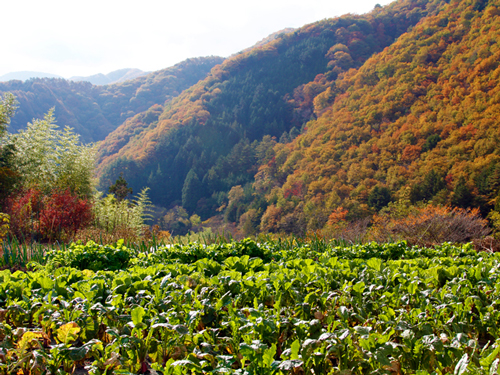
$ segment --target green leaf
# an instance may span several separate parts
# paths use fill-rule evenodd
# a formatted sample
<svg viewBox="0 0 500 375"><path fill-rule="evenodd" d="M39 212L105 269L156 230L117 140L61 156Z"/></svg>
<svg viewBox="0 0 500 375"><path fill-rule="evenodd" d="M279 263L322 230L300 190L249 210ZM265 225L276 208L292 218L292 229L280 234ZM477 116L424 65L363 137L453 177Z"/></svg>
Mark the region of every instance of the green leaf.
<svg viewBox="0 0 500 375"><path fill-rule="evenodd" d="M418 282L416 281L414 281L409 284L407 289L409 294L414 295L418 289Z"/></svg>
<svg viewBox="0 0 500 375"><path fill-rule="evenodd" d="M386 344L379 347L375 350L374 356L378 362L384 366L390 366L390 362L389 358L393 355L393 346L387 343Z"/></svg>
<svg viewBox="0 0 500 375"><path fill-rule="evenodd" d="M162 289L166 287L171 280L172 278L171 274L170 273L163 277L163 278L160 283L160 288Z"/></svg>
<svg viewBox="0 0 500 375"><path fill-rule="evenodd" d="M480 364L483 368L487 368L491 366L500 351L500 346L498 346L485 358L481 358L479 362L480 362Z"/></svg>
<svg viewBox="0 0 500 375"><path fill-rule="evenodd" d="M345 306L340 306L338 310L337 310L339 315L342 320L347 320L349 316L349 311L347 307Z"/></svg>
<svg viewBox="0 0 500 375"><path fill-rule="evenodd" d="M275 343L274 342L270 349L265 350L264 354L263 355L263 362L266 367L271 367L272 364L277 351L277 347Z"/></svg>
<svg viewBox="0 0 500 375"><path fill-rule="evenodd" d="M71 360L75 362L82 361L90 351L91 351L92 347L88 345L83 345L85 346L77 347L73 347L68 350L68 356Z"/></svg>
<svg viewBox="0 0 500 375"><path fill-rule="evenodd" d="M372 327L366 326L368 327L362 326L355 326L354 329L360 336L365 338L369 336L370 332L372 329Z"/></svg>
<svg viewBox="0 0 500 375"><path fill-rule="evenodd" d="M367 265L380 273L382 265L382 260L378 258L372 258L367 261Z"/></svg>
<svg viewBox="0 0 500 375"><path fill-rule="evenodd" d="M50 278L47 276L45 276L40 280L41 288L47 291L52 289L54 285L54 281Z"/></svg>
<svg viewBox="0 0 500 375"><path fill-rule="evenodd" d="M365 288L365 284L366 285L363 281L361 281L357 283L353 286L352 290L358 294L362 294Z"/></svg>
<svg viewBox="0 0 500 375"><path fill-rule="evenodd" d="M142 306L138 306L131 310L132 323L133 321L134 325L135 327L141 323L142 323L143 318L146 313L143 307Z"/></svg>
<svg viewBox="0 0 500 375"><path fill-rule="evenodd" d="M291 358L289 358L293 360L299 358L299 353L301 345L298 339L297 339L292 343L291 348Z"/></svg>
<svg viewBox="0 0 500 375"><path fill-rule="evenodd" d="M254 356L255 352L254 348L250 345L245 343L241 343L240 346L240 354L248 358L252 358Z"/></svg>
<svg viewBox="0 0 500 375"><path fill-rule="evenodd" d="M195 322L197 318L202 312L203 311L190 311L188 314L187 324L188 323L190 325L194 322Z"/></svg>
<svg viewBox="0 0 500 375"><path fill-rule="evenodd" d="M188 328L184 325L175 325L173 328L175 331L182 335L185 335L189 333L189 332Z"/></svg>

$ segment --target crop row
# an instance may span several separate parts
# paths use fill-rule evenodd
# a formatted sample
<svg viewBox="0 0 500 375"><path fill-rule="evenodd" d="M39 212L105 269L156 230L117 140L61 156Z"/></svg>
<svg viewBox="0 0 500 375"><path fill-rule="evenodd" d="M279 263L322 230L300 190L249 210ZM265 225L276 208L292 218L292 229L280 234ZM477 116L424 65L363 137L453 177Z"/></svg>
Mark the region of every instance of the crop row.
<svg viewBox="0 0 500 375"><path fill-rule="evenodd" d="M91 257L101 254L100 265L104 267L113 254L127 262L126 269L95 271L64 266L60 254L54 253L47 266L38 266L36 271L0 271L0 373L59 374L85 370L92 374L135 374L139 373L200 374L234 373L239 374L352 374L383 373L390 374L495 373L499 363L500 337L498 298L500 293L500 256L447 245L432 249L418 249L399 244L319 248L308 245L277 249L271 244L259 244L246 240L241 242L214 246L191 245L156 249L147 253L134 253L122 245L105 247L96 245L76 245L68 251L65 262L70 263L86 254ZM239 256L217 257L220 252L237 252ZM204 252L213 252L212 257L201 257Z"/></svg>

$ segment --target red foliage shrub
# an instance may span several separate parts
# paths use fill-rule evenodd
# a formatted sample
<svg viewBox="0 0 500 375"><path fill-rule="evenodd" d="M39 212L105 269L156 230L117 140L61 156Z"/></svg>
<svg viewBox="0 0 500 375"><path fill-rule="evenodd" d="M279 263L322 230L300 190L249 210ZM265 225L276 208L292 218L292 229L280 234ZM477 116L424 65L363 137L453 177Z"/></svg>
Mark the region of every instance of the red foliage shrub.
<svg viewBox="0 0 500 375"><path fill-rule="evenodd" d="M11 219L10 224L10 233L20 239L32 239L53 241L58 240L66 240L68 236L74 235L79 230L90 224L92 220L92 209L91 202L87 199L81 199L68 190L64 191L55 191L44 197L39 190L33 188L26 191L21 192L8 198L6 207Z"/></svg>
<svg viewBox="0 0 500 375"><path fill-rule="evenodd" d="M50 240L60 239L62 234L69 234L74 235L80 229L90 224L92 220L92 206L88 199L81 199L71 193L69 189L62 192L54 192L49 196L44 197L42 209L40 210L39 223L39 228L41 236L46 239Z"/></svg>
<svg viewBox="0 0 500 375"><path fill-rule="evenodd" d="M25 239L30 238L38 232L38 213L41 207L42 194L39 190L32 188L26 191L22 191L8 198L6 202L6 212L10 217L10 233L18 238L22 238Z"/></svg>

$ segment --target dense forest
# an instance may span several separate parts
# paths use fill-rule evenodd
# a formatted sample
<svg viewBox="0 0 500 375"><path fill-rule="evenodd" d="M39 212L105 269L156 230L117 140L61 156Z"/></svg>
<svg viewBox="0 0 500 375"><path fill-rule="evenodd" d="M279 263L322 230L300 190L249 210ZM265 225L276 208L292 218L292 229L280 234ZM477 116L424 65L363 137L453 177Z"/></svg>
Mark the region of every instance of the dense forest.
<svg viewBox="0 0 500 375"><path fill-rule="evenodd" d="M411 204L432 203L466 208L477 207L485 215L493 209L498 210L499 173L498 120L500 89L498 85L500 48L498 44L500 30L499 1L452 1L437 13L424 19L381 53L369 58L360 69L347 71L336 83L334 91L321 94L315 98L315 110L321 116L307 124L307 132L289 144L275 146L272 160L259 168L255 185L266 198L267 207L260 224L263 228L273 231L285 227L291 231L322 228L341 209L350 221L378 212L392 201L409 200ZM332 105L324 106L321 101L333 101Z"/></svg>
<svg viewBox="0 0 500 375"><path fill-rule="evenodd" d="M287 143L305 130L307 121L317 118L318 112L314 110L314 99L321 93L335 91L335 82L349 70L359 68L374 54L380 52L427 14L438 11L442 4L423 1L401 1L384 8L378 8L366 15L349 15L308 25L291 33L284 33L271 42L234 56L212 70L208 77L179 95L164 110L154 107L128 121L107 137L100 147L100 164L99 168L101 187L106 188L122 173L135 191L146 185L151 188L150 195L155 204L168 208L182 206L190 215L195 213L205 219L224 210L233 210L229 192L238 185L244 192L245 199L251 199L254 190L252 184L259 165L269 163L276 142ZM252 203L258 211L264 212L267 204L261 196ZM243 211L226 213L227 220L237 220ZM326 98L325 107L333 102L333 98Z"/></svg>
<svg viewBox="0 0 500 375"><path fill-rule="evenodd" d="M55 116L59 124L72 127L80 135L83 142L94 142L102 140L128 118L147 109L153 105L163 105L184 90L204 78L213 66L222 62L224 58L216 57L189 59L174 66L131 80L110 85L100 86L93 85L88 82L75 82L57 78L36 78L25 81L14 80L6 82L0 82L0 93L10 92L16 96L19 106L8 127L11 132L26 128L26 124L36 118L42 118L54 106Z"/></svg>

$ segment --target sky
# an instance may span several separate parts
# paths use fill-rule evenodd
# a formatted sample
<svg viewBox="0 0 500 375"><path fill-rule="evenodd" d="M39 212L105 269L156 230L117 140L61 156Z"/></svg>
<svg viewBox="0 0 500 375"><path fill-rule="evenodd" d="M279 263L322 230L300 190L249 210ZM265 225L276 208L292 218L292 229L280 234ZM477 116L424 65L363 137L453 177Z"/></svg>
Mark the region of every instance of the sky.
<svg viewBox="0 0 500 375"><path fill-rule="evenodd" d="M57 0L17 0L2 3L1 42L0 76L10 72L33 71L55 74L68 78L72 76L87 76L99 73L107 74L112 71L125 68L136 68L146 71L155 71L169 67L188 58L213 55L227 57L253 45L270 34L288 27L298 28L313 22L350 13L361 14L371 11L376 4L385 5L392 1L384 0L254 0L250 1L228 0L140 0L91 0L79 1Z"/></svg>

